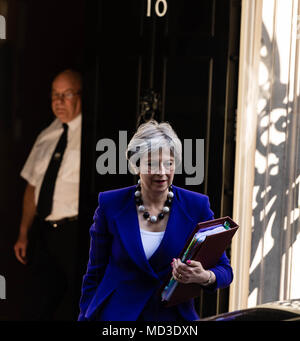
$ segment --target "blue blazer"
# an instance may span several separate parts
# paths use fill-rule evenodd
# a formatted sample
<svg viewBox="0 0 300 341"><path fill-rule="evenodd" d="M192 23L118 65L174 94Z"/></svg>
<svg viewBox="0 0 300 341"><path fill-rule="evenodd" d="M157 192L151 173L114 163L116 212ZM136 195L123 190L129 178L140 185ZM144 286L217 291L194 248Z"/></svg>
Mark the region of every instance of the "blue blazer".
<svg viewBox="0 0 300 341"><path fill-rule="evenodd" d="M210 209L208 197L201 194L183 189L173 185L174 197L165 233L160 245L148 261L143 248L134 198L135 186L99 193L99 204L94 215L94 222L90 229L91 242L87 271L83 278L79 320L128 321L134 321L138 319L141 312L147 310L147 319L154 321L167 320L174 318L174 309L185 320L194 320L199 318L194 308L193 300L180 304L171 309L161 307L158 290L171 270L172 259L178 257L190 234L198 223L213 219L213 213ZM232 270L227 257L225 251L217 265L210 269L216 274L216 284L210 290L215 290L229 285L233 278Z"/></svg>

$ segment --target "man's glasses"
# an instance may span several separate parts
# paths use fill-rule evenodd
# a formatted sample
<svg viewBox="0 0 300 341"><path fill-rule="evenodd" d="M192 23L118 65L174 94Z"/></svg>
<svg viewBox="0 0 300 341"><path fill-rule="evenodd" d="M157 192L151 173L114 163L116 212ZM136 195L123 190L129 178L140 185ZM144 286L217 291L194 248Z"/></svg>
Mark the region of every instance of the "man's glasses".
<svg viewBox="0 0 300 341"><path fill-rule="evenodd" d="M51 97L52 101L56 101L61 99L62 101L67 100L71 100L77 95L81 93L81 91L75 92L71 91L67 91L63 93L57 93L55 92L51 93Z"/></svg>

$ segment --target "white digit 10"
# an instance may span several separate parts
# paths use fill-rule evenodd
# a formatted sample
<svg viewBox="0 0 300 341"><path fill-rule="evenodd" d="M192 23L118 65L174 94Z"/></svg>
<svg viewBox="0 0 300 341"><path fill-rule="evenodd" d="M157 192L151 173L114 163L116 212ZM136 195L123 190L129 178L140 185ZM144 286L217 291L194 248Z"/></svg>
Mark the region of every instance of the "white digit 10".
<svg viewBox="0 0 300 341"><path fill-rule="evenodd" d="M157 16L162 17L166 14L167 10L167 1L165 0L156 0L155 7L155 11ZM151 8L152 0L147 0L147 17L150 17L151 15ZM163 6L163 10L161 12L159 7L161 2Z"/></svg>

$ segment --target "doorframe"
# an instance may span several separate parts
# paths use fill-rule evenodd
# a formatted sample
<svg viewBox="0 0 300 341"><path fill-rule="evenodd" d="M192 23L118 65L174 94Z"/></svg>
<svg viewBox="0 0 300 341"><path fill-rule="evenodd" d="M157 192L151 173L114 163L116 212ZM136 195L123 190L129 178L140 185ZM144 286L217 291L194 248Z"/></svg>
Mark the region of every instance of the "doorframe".
<svg viewBox="0 0 300 341"><path fill-rule="evenodd" d="M233 212L233 218L240 226L239 231L233 239L231 249L231 263L234 274L234 280L230 287L229 304L229 311L246 308L247 306L249 287L249 277L252 223L252 202L254 178L254 161L256 145L257 117L255 114L258 95L258 72L261 41L262 17L262 6L263 0L242 0L240 39L240 44L238 93L235 164L234 189Z"/></svg>

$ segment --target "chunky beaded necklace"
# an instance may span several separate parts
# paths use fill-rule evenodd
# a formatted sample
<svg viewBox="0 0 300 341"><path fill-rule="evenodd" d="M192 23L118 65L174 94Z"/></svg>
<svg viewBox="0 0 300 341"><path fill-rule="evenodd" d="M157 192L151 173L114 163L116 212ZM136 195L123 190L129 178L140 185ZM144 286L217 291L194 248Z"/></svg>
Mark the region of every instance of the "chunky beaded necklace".
<svg viewBox="0 0 300 341"><path fill-rule="evenodd" d="M169 191L167 196L167 200L165 201L164 206L161 212L156 216L155 215L151 216L149 212L148 212L143 204L141 193L140 180L139 181L137 187L136 185L135 197L135 201L139 212L143 212L143 215L144 219L152 223L156 223L158 220L162 220L166 214L170 212L170 209L174 195L173 191L172 190L172 185L169 186Z"/></svg>

